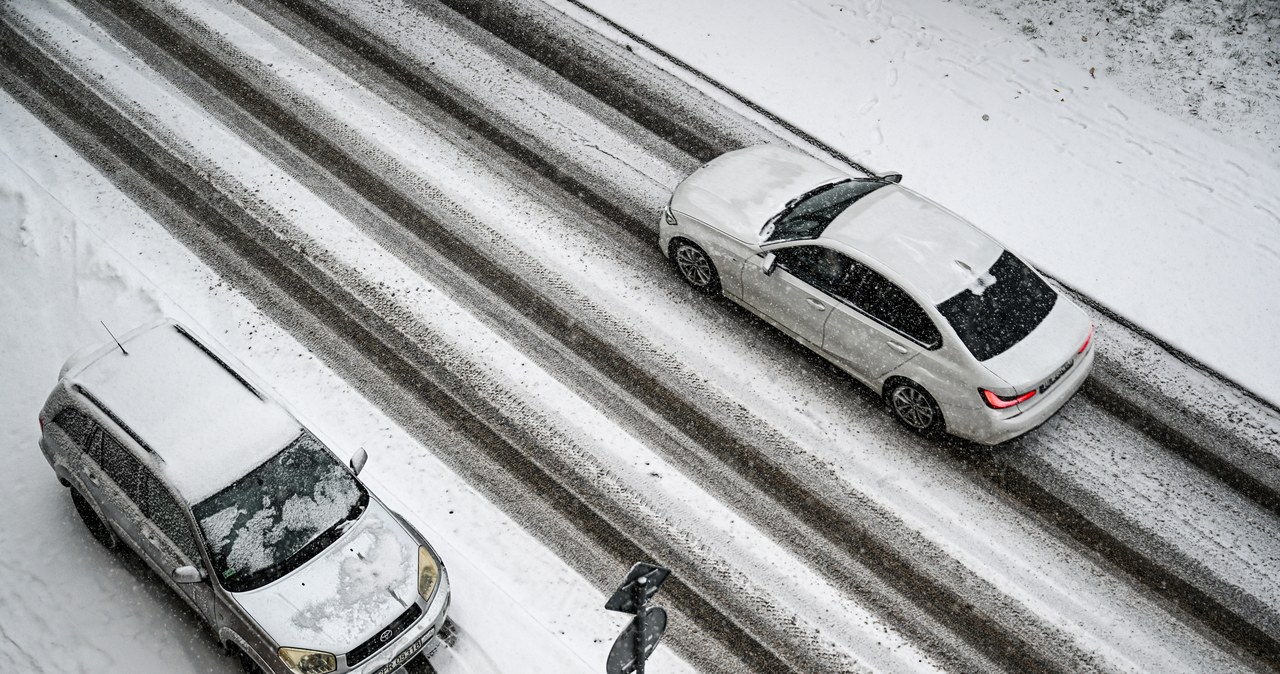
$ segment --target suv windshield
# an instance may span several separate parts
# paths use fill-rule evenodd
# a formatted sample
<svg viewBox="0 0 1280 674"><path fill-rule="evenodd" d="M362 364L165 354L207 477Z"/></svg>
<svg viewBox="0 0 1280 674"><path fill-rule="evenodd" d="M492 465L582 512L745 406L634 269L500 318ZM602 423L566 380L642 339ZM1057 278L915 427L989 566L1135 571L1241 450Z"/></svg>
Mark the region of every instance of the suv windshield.
<svg viewBox="0 0 1280 674"><path fill-rule="evenodd" d="M956 331L961 340L979 361L984 361L1006 351L1033 331L1051 311L1057 299L1056 292L1012 253L1005 251L988 271L996 282L987 284L979 295L968 288L938 305L938 309Z"/></svg>
<svg viewBox="0 0 1280 674"><path fill-rule="evenodd" d="M357 519L368 503L368 494L348 470L313 436L304 430L298 438L276 455L223 490L195 506L193 511L205 537L216 575L227 590L234 592L256 589L279 578L309 560L339 537L350 523Z"/></svg>
<svg viewBox="0 0 1280 674"><path fill-rule="evenodd" d="M884 181L847 179L821 186L792 201L776 216L767 223L761 233L763 242L774 242L817 238L834 219L859 199L886 185Z"/></svg>

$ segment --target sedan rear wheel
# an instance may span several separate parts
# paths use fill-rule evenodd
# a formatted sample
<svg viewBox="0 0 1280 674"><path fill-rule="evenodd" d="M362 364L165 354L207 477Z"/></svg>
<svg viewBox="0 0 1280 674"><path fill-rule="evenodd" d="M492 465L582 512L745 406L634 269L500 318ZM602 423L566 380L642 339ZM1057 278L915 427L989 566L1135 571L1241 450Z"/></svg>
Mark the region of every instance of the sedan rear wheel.
<svg viewBox="0 0 1280 674"><path fill-rule="evenodd" d="M935 401L923 388L909 381L901 380L891 385L886 394L886 400L895 418L914 432L924 435L932 434L940 430L943 426L942 414Z"/></svg>
<svg viewBox="0 0 1280 674"><path fill-rule="evenodd" d="M673 246L673 258L681 275L687 283L700 292L711 294L719 293L721 287L719 277L714 265L708 255L697 245L687 241L679 240Z"/></svg>

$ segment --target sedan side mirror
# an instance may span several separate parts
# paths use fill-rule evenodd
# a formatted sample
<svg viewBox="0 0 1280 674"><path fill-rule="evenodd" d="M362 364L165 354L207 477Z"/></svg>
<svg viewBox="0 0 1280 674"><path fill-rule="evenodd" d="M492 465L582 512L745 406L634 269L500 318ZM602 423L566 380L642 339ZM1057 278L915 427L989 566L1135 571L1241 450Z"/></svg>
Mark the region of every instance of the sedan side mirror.
<svg viewBox="0 0 1280 674"><path fill-rule="evenodd" d="M776 254L772 252L763 253L763 265L761 270L764 275L771 275L777 267Z"/></svg>
<svg viewBox="0 0 1280 674"><path fill-rule="evenodd" d="M179 584L191 584L198 583L204 580L205 576L203 572L195 566L189 565L185 565L174 569L171 573L172 579Z"/></svg>
<svg viewBox="0 0 1280 674"><path fill-rule="evenodd" d="M351 457L349 464L353 473L357 475L361 472L368 459L368 455L365 449L361 448Z"/></svg>
<svg viewBox="0 0 1280 674"><path fill-rule="evenodd" d="M903 177L902 173L891 172L885 173L878 176L879 179L887 183L891 183L896 184L902 181Z"/></svg>

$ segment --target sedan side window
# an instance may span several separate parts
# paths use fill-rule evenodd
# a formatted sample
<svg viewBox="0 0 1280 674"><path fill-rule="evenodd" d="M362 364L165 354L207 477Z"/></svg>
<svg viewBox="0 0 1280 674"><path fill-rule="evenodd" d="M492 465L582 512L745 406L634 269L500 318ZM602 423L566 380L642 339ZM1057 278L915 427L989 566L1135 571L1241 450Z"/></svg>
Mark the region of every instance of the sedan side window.
<svg viewBox="0 0 1280 674"><path fill-rule="evenodd" d="M776 251L777 264L804 282L828 293L835 293L837 288L844 282L853 261L838 251L819 246L797 246Z"/></svg>
<svg viewBox="0 0 1280 674"><path fill-rule="evenodd" d="M931 347L941 344L941 335L927 313L901 288L877 272L861 264L851 261L853 265L849 275L849 281L838 294L855 306L879 321L924 345Z"/></svg>
<svg viewBox="0 0 1280 674"><path fill-rule="evenodd" d="M149 483L147 500L142 504L144 516L153 522L177 547L190 561L199 565L200 555L185 509L160 480L146 471L146 477Z"/></svg>
<svg viewBox="0 0 1280 674"><path fill-rule="evenodd" d="M100 435L99 463L104 472L119 485L129 499L141 508L146 501L146 473L140 461L128 450L107 433L103 431Z"/></svg>

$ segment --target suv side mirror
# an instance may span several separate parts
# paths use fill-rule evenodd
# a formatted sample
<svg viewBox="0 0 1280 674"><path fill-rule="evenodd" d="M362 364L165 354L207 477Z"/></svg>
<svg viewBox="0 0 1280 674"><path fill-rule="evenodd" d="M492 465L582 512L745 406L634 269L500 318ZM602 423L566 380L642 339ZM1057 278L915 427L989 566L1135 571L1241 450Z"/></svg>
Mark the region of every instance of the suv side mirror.
<svg viewBox="0 0 1280 674"><path fill-rule="evenodd" d="M896 184L902 181L903 177L902 173L891 172L882 174L877 177L884 182Z"/></svg>
<svg viewBox="0 0 1280 674"><path fill-rule="evenodd" d="M761 270L764 275L771 275L777 267L776 254L772 252L763 253L763 265Z"/></svg>
<svg viewBox="0 0 1280 674"><path fill-rule="evenodd" d="M368 459L368 455L365 449L361 448L351 457L349 464L354 474L358 475L366 464Z"/></svg>
<svg viewBox="0 0 1280 674"><path fill-rule="evenodd" d="M188 565L175 568L171 573L171 577L177 584L192 584L202 582L205 577L204 573L194 566Z"/></svg>

